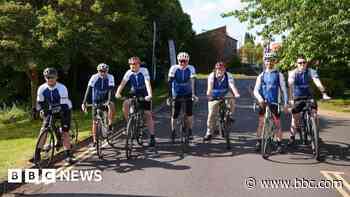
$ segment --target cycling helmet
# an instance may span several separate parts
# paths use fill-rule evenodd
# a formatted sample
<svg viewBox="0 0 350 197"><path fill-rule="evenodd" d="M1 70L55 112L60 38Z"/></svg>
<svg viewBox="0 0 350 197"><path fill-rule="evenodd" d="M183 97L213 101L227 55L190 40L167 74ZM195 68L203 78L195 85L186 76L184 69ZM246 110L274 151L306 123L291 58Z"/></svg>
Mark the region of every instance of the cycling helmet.
<svg viewBox="0 0 350 197"><path fill-rule="evenodd" d="M184 60L189 61L189 57L188 53L184 52L180 52L177 57L178 61Z"/></svg>
<svg viewBox="0 0 350 197"><path fill-rule="evenodd" d="M57 75L57 70L54 68L49 67L49 68L44 69L43 73L44 77L46 77L50 76L57 77L58 73Z"/></svg>
<svg viewBox="0 0 350 197"><path fill-rule="evenodd" d="M97 71L103 70L104 71L108 71L109 70L109 66L108 65L104 63L100 63L97 67Z"/></svg>
<svg viewBox="0 0 350 197"><path fill-rule="evenodd" d="M276 53L272 52L269 52L264 54L264 59L265 61L270 60L276 60L277 58Z"/></svg>
<svg viewBox="0 0 350 197"><path fill-rule="evenodd" d="M217 62L215 65L216 70L217 69L221 69L225 68L225 64L222 62Z"/></svg>
<svg viewBox="0 0 350 197"><path fill-rule="evenodd" d="M141 62L142 61L138 58L140 57L134 56L130 58L129 57L128 63L131 64L140 64Z"/></svg>

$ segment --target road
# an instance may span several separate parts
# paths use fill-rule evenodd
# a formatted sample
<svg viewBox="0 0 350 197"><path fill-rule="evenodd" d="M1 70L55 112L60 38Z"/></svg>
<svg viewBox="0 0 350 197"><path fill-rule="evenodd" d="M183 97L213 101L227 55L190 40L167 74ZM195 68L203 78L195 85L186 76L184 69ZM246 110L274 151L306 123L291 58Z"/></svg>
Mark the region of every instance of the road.
<svg viewBox="0 0 350 197"><path fill-rule="evenodd" d="M254 80L235 80L243 98L238 99L235 117L236 121L231 132L233 146L232 150L226 150L224 140L217 138L210 143L202 144L202 138L206 130L207 102L205 98L205 91L206 85L204 80L199 81L197 86L201 101L194 106L194 132L195 138L191 145L191 151L182 158L178 153L178 147L169 143L169 109L165 107L155 114L156 126L156 132L158 136L158 156L146 151L139 150L137 158L126 160L124 152L118 151L106 145L105 151L106 155L104 160L98 160L94 154L86 154L81 161L68 169L88 170L86 169L101 170L103 180L99 182L62 182L46 185L41 185L28 184L12 192L16 196L42 196L46 197L57 196L101 196L105 197L120 196L213 196L266 196L270 197L277 196L312 196L325 197L350 195L350 156L349 151L350 131L350 119L321 116L321 136L324 142L322 150L324 162L317 162L310 156L308 147L300 147L294 151L288 150L286 154L270 156L269 160L265 160L255 152L255 132L257 125L257 115L251 108L253 101L248 90L250 86L254 84ZM341 180L343 184L343 188L306 188L305 183L307 179L312 187L327 178ZM297 182L295 188L264 188L261 183L267 179ZM287 120L291 117L283 116L285 144L289 136ZM301 180L304 180L304 188L300 188Z"/></svg>

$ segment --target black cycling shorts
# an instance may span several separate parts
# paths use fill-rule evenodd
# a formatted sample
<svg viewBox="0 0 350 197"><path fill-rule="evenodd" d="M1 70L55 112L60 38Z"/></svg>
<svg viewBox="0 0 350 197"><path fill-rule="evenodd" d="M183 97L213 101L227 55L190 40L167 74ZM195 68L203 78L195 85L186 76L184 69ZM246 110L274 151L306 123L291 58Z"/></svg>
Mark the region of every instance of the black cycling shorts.
<svg viewBox="0 0 350 197"><path fill-rule="evenodd" d="M278 105L272 104L268 104L272 113L274 117L279 118L280 118L280 114L278 110ZM261 107L259 104L259 115L261 116L265 115L266 109L266 105L265 107Z"/></svg>
<svg viewBox="0 0 350 197"><path fill-rule="evenodd" d="M186 99L185 106L185 110L186 116L192 116L193 113L192 108L193 103L192 99L192 95L187 95L185 96L176 96L175 99L172 111L173 112L172 115L173 119L177 119L181 110L181 105L183 103L178 100L180 99Z"/></svg>
<svg viewBox="0 0 350 197"><path fill-rule="evenodd" d="M61 110L61 112L56 114L53 114L53 118L56 120L60 119L62 131L67 132L69 131L71 124L71 110L69 109L64 109L66 110ZM46 129L49 125L49 116L45 116L43 122L42 128Z"/></svg>
<svg viewBox="0 0 350 197"><path fill-rule="evenodd" d="M139 106L142 110L147 111L151 111L152 107L152 105L151 101L139 101Z"/></svg>
<svg viewBox="0 0 350 197"><path fill-rule="evenodd" d="M92 109L92 119L95 120L97 115L97 109L98 108L94 107ZM108 111L108 107L107 106L103 106L99 108L103 111L109 112Z"/></svg>
<svg viewBox="0 0 350 197"><path fill-rule="evenodd" d="M296 99L295 98L294 103L292 107L292 114L296 114L301 112L306 105L306 100L302 99L300 100ZM318 107L316 102L315 100L311 106L313 110L314 108L316 111Z"/></svg>

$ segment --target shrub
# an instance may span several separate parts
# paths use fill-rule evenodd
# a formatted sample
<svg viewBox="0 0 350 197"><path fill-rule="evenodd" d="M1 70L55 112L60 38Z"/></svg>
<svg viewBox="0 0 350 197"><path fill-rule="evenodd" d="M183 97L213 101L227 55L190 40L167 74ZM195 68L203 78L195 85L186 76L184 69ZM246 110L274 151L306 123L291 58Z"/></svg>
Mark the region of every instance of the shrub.
<svg viewBox="0 0 350 197"><path fill-rule="evenodd" d="M27 112L25 107L23 106L19 107L15 104L13 104L12 107L11 107L4 105L2 109L0 111L0 122L4 123L5 124L15 123L15 122L27 119L30 117L30 114Z"/></svg>

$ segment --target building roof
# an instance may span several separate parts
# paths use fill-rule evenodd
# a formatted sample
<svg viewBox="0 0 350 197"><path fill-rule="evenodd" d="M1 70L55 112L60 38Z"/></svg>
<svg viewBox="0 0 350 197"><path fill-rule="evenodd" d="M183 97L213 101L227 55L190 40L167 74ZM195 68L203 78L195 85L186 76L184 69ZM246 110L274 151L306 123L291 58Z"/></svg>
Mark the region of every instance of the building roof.
<svg viewBox="0 0 350 197"><path fill-rule="evenodd" d="M226 37L233 40L237 41L238 40L233 38L227 34L227 29L226 25L210 30L206 31L196 35L196 37L199 37L210 34L214 32L220 32L220 31L224 33L225 35L226 33Z"/></svg>

